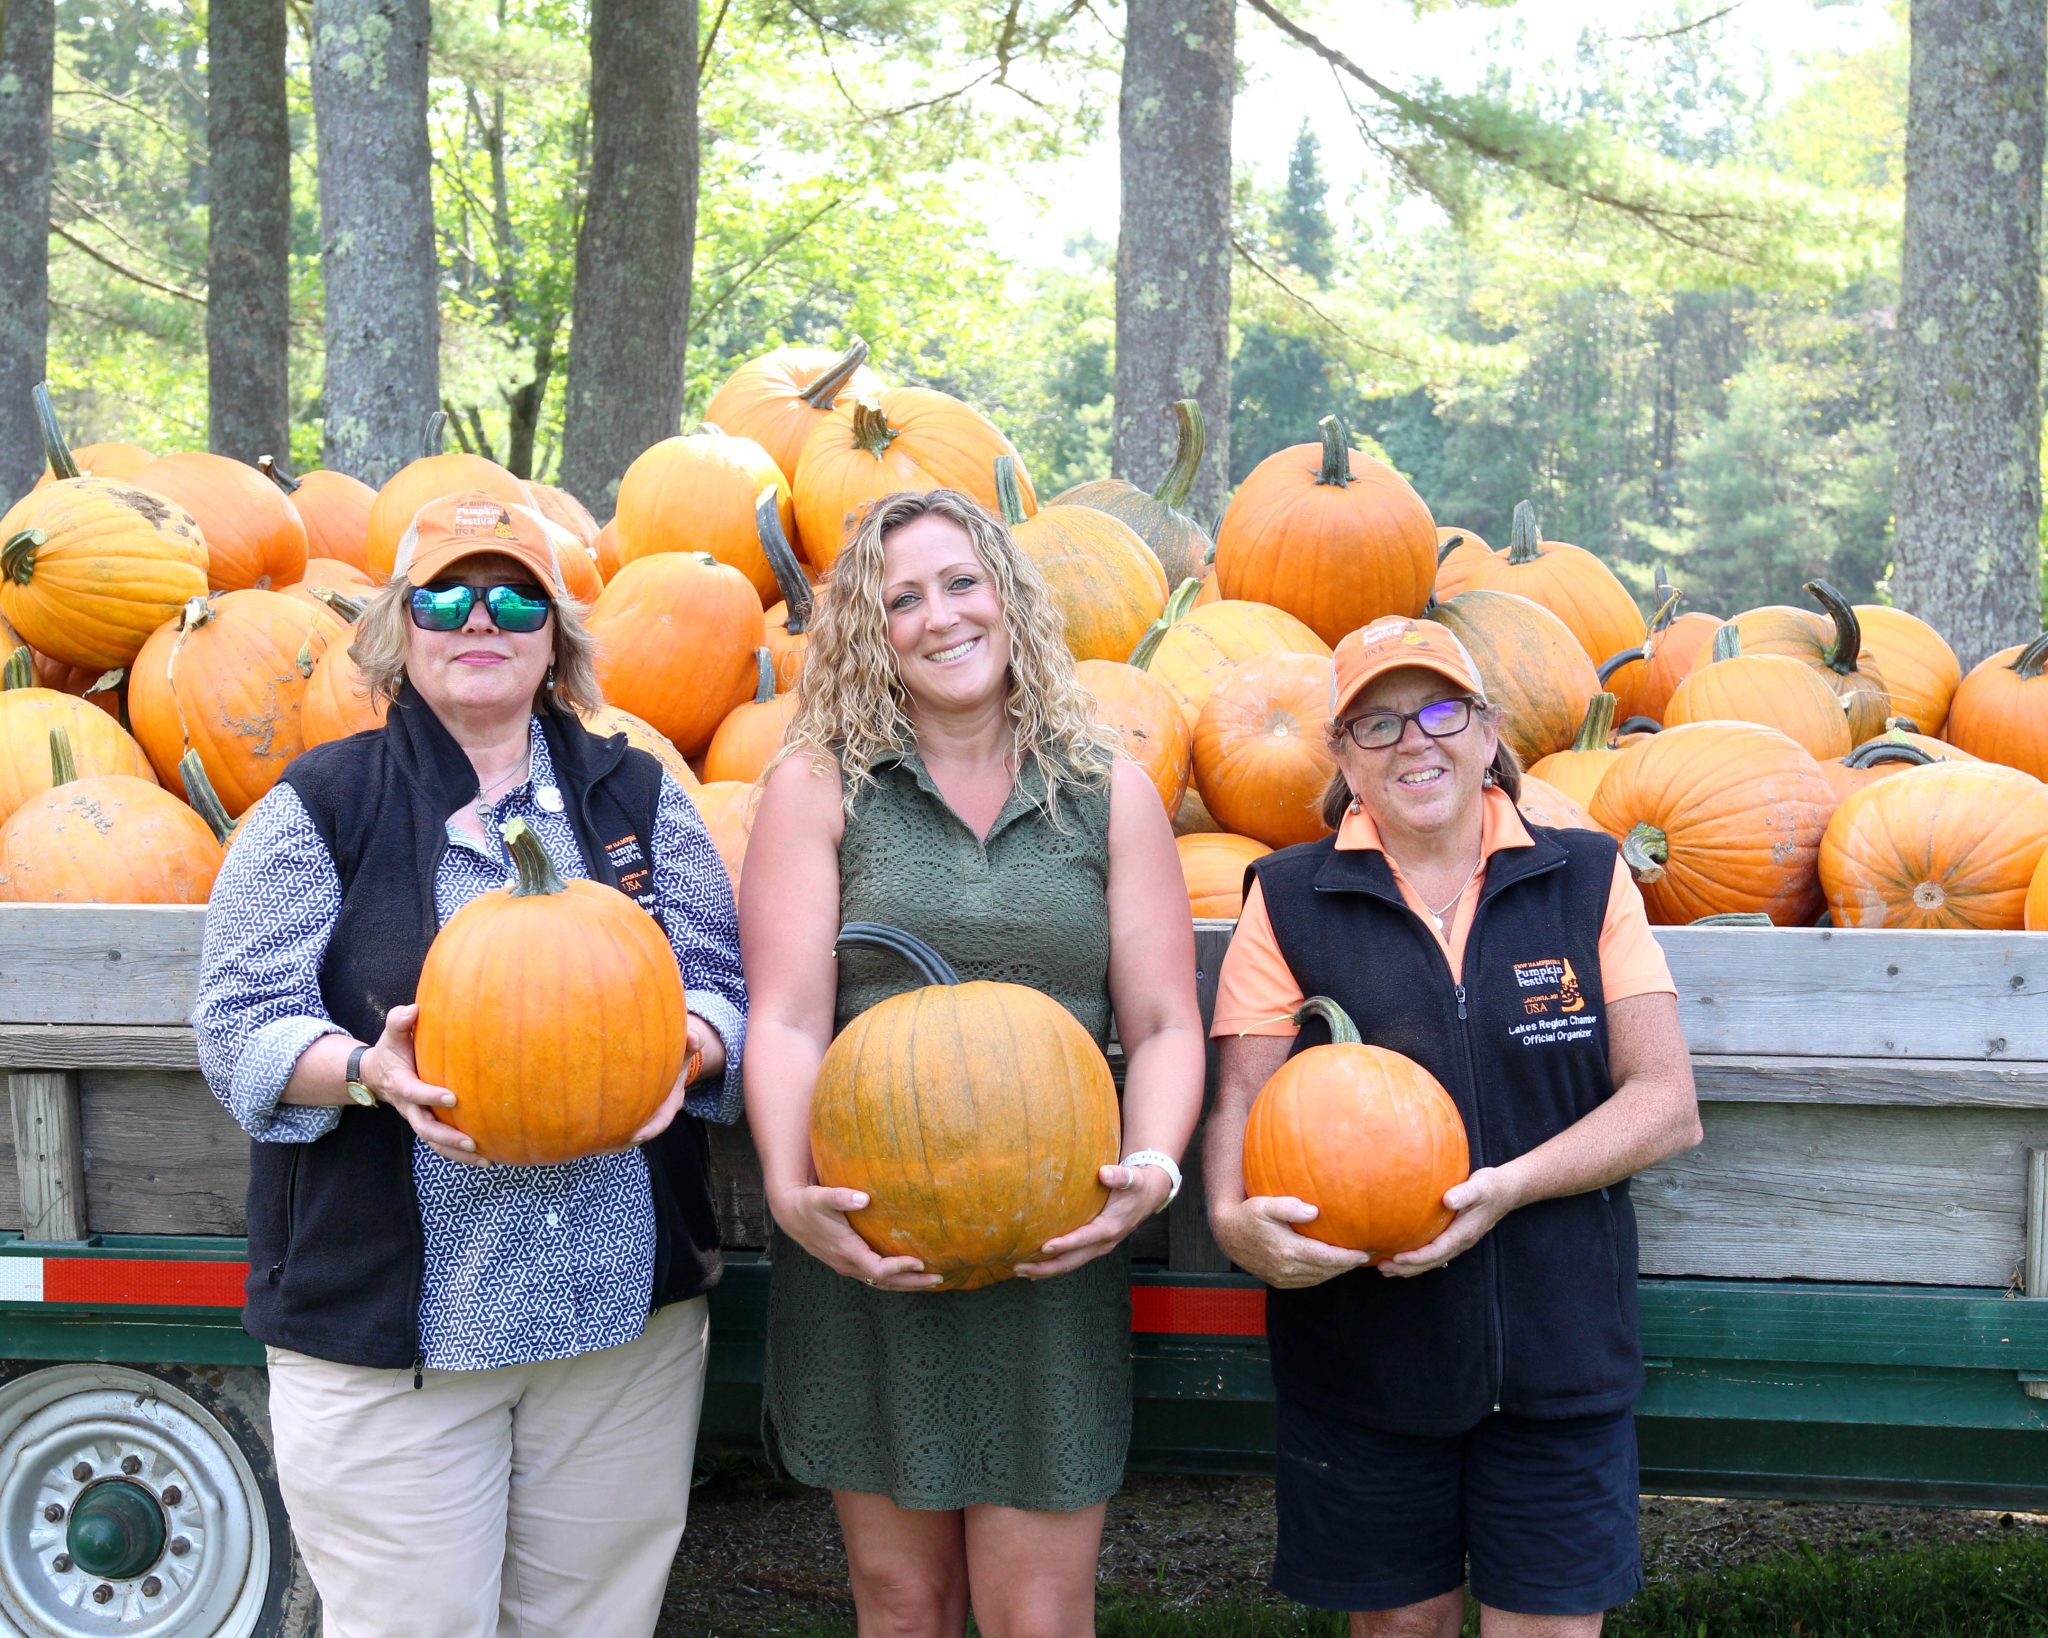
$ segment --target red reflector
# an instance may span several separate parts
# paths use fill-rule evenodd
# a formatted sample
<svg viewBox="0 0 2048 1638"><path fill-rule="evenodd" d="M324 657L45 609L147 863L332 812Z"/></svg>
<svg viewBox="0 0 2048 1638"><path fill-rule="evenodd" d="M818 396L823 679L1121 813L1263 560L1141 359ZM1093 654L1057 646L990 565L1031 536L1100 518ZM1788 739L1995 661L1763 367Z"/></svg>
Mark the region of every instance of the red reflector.
<svg viewBox="0 0 2048 1638"><path fill-rule="evenodd" d="M248 1264L240 1262L51 1258L44 1260L44 1302L155 1307L241 1307Z"/></svg>
<svg viewBox="0 0 2048 1638"><path fill-rule="evenodd" d="M1265 1288L1223 1288L1134 1285L1131 1292L1133 1332L1233 1336L1261 1336L1265 1334Z"/></svg>

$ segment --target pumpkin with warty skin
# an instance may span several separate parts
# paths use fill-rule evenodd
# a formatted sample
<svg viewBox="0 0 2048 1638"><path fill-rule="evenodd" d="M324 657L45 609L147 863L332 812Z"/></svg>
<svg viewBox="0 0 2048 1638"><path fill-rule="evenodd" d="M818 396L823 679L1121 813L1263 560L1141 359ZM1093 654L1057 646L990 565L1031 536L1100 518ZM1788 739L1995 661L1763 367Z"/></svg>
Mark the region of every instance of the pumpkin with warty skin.
<svg viewBox="0 0 2048 1638"><path fill-rule="evenodd" d="M1915 766L1852 794L1839 806L1822 840L1818 870L1833 924L1842 927L2021 929L2030 885L2048 845L2048 785L2016 769L1980 762Z"/></svg>
<svg viewBox="0 0 2048 1638"><path fill-rule="evenodd" d="M34 684L85 700L120 722L122 711L121 685L126 681L126 668L120 668L97 672L89 668L68 666L45 655L34 655L33 660ZM19 643L10 641L4 625L0 625L0 657L9 654Z"/></svg>
<svg viewBox="0 0 2048 1638"><path fill-rule="evenodd" d="M1138 667L1118 661L1091 659L1076 664L1076 679L1093 697L1097 721L1120 736L1123 754L1144 769L1159 794L1164 811L1171 817L1179 809L1191 776L1193 732L1173 695L1158 679Z"/></svg>
<svg viewBox="0 0 2048 1638"><path fill-rule="evenodd" d="M1944 737L1980 760L2000 763L2048 780L2048 633L2028 644L2009 648L1989 656L1964 677L1953 698Z"/></svg>
<svg viewBox="0 0 2048 1638"><path fill-rule="evenodd" d="M1438 526L1438 562L1431 595L1438 601L1445 601L1467 588L1478 565L1492 556L1492 550L1482 537L1471 531Z"/></svg>
<svg viewBox="0 0 2048 1638"><path fill-rule="evenodd" d="M1252 862L1274 850L1252 838L1228 833L1195 833L1176 837L1176 847L1194 919L1235 919L1241 914L1245 890L1245 871Z"/></svg>
<svg viewBox="0 0 2048 1638"><path fill-rule="evenodd" d="M1825 581L1815 579L1802 587L1822 605L1823 614L1778 604L1741 612L1730 623L1739 635L1743 654L1772 654L1792 658L1815 672L1837 698L1846 716L1851 746L1882 733L1892 713L1889 689L1864 643L1860 620L1853 608Z"/></svg>
<svg viewBox="0 0 2048 1638"><path fill-rule="evenodd" d="M1173 694L1192 729L1211 693L1237 665L1253 658L1286 652L1328 657L1331 648L1309 627L1285 611L1263 604L1226 600L1188 609L1192 583L1185 581L1170 599L1166 613L1132 653L1130 662L1149 672Z"/></svg>
<svg viewBox="0 0 2048 1638"><path fill-rule="evenodd" d="M1428 601L1437 571L1437 530L1427 507L1407 482L1385 464L1349 447L1343 423L1332 415L1321 422L1322 442L1284 449L1260 462L1239 485L1217 530L1216 581L1222 599L1263 602L1296 615L1329 645L1382 615L1419 615Z"/></svg>
<svg viewBox="0 0 2048 1638"><path fill-rule="evenodd" d="M52 689L33 686L33 662L28 648L18 648L0 664L0 822L10 817L22 804L50 788L52 769L48 738L52 730L63 729L74 752L75 766L81 776L125 775L154 783L157 777L142 747L112 716L81 699Z"/></svg>
<svg viewBox="0 0 2048 1638"><path fill-rule="evenodd" d="M703 418L737 436L751 438L768 452L792 487L803 446L813 431L833 412L860 397L884 391L888 383L866 364L869 345L856 336L845 351L803 346L783 346L741 364L711 398Z"/></svg>
<svg viewBox="0 0 2048 1638"><path fill-rule="evenodd" d="M1094 1040L1063 1005L1034 989L1010 983L963 982L932 948L895 929L852 923L841 929L837 948L865 945L894 952L915 966L925 983L866 1009L833 1039L819 1068L810 1108L811 1152L820 1185L863 1191L871 1203L847 1216L856 1233L881 1256L912 1256L943 1279L940 1291L973 1290L1013 1276L1019 1263L1038 1259L1046 1242L1092 1221L1110 1197L1098 1174L1120 1154L1120 1120L1111 1070Z"/></svg>
<svg viewBox="0 0 2048 1638"><path fill-rule="evenodd" d="M704 783L731 781L749 785L761 776L780 749L798 701L793 693L779 693L772 654L765 645L757 650L757 688L752 700L737 707L719 724L702 760Z"/></svg>
<svg viewBox="0 0 2048 1638"><path fill-rule="evenodd" d="M1338 767L1326 741L1334 663L1329 659L1285 652L1247 661L1233 670L1212 693L1194 726L1193 775L1207 809L1226 829L1278 848L1315 839L1330 832L1320 813L1321 799Z"/></svg>
<svg viewBox="0 0 2048 1638"><path fill-rule="evenodd" d="M775 576L783 598L766 611L764 642L772 656L778 688L794 692L802 673L815 601L813 587L781 528L775 493L765 489L756 501L755 520L759 545Z"/></svg>
<svg viewBox="0 0 2048 1638"><path fill-rule="evenodd" d="M369 575L367 552L370 514L377 492L357 478L331 469L314 469L295 478L285 473L270 456L260 457L256 467L289 497L306 531L308 559L338 559Z"/></svg>
<svg viewBox="0 0 2048 1638"><path fill-rule="evenodd" d="M308 533L292 501L257 469L239 460L204 452L182 452L160 457L135 475L136 486L162 495L185 510L198 525L207 549L210 590L281 589L302 579L309 553Z"/></svg>
<svg viewBox="0 0 2048 1638"><path fill-rule="evenodd" d="M1524 596L1550 610L1571 632L1596 668L1614 654L1643 646L1646 624L1632 596L1603 561L1581 547L1542 538L1532 503L1526 500L1516 504L1509 548L1472 565L1466 580L1466 588L1499 590Z"/></svg>
<svg viewBox="0 0 2048 1638"><path fill-rule="evenodd" d="M829 570L867 503L900 491L925 492L942 487L965 493L993 515L1000 505L994 482L995 461L1006 455L1018 461L1017 478L1023 509L1027 515L1037 512L1037 498L1013 443L978 410L947 394L929 388L901 387L870 394L838 408L814 429L804 446L793 482L796 544L808 561L822 570Z"/></svg>
<svg viewBox="0 0 2048 1638"><path fill-rule="evenodd" d="M1503 710L1500 734L1526 766L1572 746L1598 684L1593 665L1570 630L1551 611L1518 594L1475 587L1425 611L1425 616L1446 626L1460 639L1473 659L1488 699Z"/></svg>
<svg viewBox="0 0 2048 1638"><path fill-rule="evenodd" d="M1155 554L1170 586L1204 574L1215 549L1209 536L1184 510L1207 451L1206 425L1196 400L1183 398L1172 406L1178 428L1175 454L1157 491L1149 494L1128 481L1115 478L1085 482L1063 492L1047 504L1052 507L1079 505L1102 511L1128 526Z"/></svg>
<svg viewBox="0 0 2048 1638"><path fill-rule="evenodd" d="M587 617L587 627L599 640L597 670L606 698L646 721L690 757L704 752L725 715L751 697L756 682L755 651L762 646L765 622L760 600L744 574L701 553L661 552L629 562L603 590Z"/></svg>
<svg viewBox="0 0 2048 1638"><path fill-rule="evenodd" d="M731 436L708 422L686 435L663 439L635 458L620 481L615 519L621 557L626 563L654 553L674 551L703 552L743 573L764 607L779 597L777 577L760 544L755 514L758 496L773 491L779 522L786 532L794 522L789 487L779 467L765 449L750 438Z"/></svg>
<svg viewBox="0 0 2048 1638"><path fill-rule="evenodd" d="M421 1080L454 1091L457 1102L440 1117L472 1139L480 1156L497 1163L547 1166L625 1146L661 1105L684 1070L686 1054L686 993L675 955L659 922L623 892L592 880L562 881L530 827L515 818L504 830L519 879L466 903L440 926L418 978L415 1052Z"/></svg>
<svg viewBox="0 0 2048 1638"><path fill-rule="evenodd" d="M167 498L128 483L77 477L34 490L0 516L0 614L39 654L97 672L130 664L151 633L207 588L207 548L195 519Z"/></svg>
<svg viewBox="0 0 2048 1638"><path fill-rule="evenodd" d="M1814 758L1788 736L1771 727L1736 721L1710 721L1671 727L1627 749L1603 780L1588 811L1597 826L1622 842L1622 854L1641 888L1652 923L1685 925L1704 915L1759 911L1781 926L1810 924L1823 905L1816 863L1823 833L1835 809L1834 795Z"/></svg>
<svg viewBox="0 0 2048 1638"><path fill-rule="evenodd" d="M1155 554L1128 526L1106 513L1076 504L1045 508L1026 518L1014 461L1005 456L996 463L995 476L1001 516L1019 549L1036 564L1061 620L1066 647L1076 660L1124 660L1162 614L1168 597L1168 582Z"/></svg>
<svg viewBox="0 0 2048 1638"><path fill-rule="evenodd" d="M1247 1197L1294 1197L1318 1208L1315 1219L1295 1227L1307 1238L1384 1258L1428 1244L1448 1226L1454 1213L1442 1203L1444 1194L1470 1175L1470 1146L1461 1116L1448 1092L1424 1067L1399 1053L1362 1043L1355 1025L1333 1000L1311 997L1294 1016L1301 1025L1319 1016L1330 1026L1331 1041L1291 1055L1259 1091L1246 1122L1243 1156Z"/></svg>
<svg viewBox="0 0 2048 1638"><path fill-rule="evenodd" d="M1711 721L1755 722L1785 732L1819 761L1843 757L1854 747L1842 698L1811 668L1783 654L1749 654L1743 649L1740 627L1732 621L1715 634L1713 660L1684 679L1668 701L1664 719L1667 727Z"/></svg>
<svg viewBox="0 0 2048 1638"><path fill-rule="evenodd" d="M478 491L508 505L526 506L530 498L524 484L506 469L482 456L464 453L428 453L402 467L378 491L370 512L365 550L365 569L380 585L388 580L394 571L399 543L421 507L446 496Z"/></svg>
<svg viewBox="0 0 2048 1638"><path fill-rule="evenodd" d="M1527 771L1543 779L1582 807L1590 802L1600 782L1621 752L1612 744L1617 697L1603 690L1594 694L1578 734L1571 748L1543 757Z"/></svg>
<svg viewBox="0 0 2048 1638"><path fill-rule="evenodd" d="M1963 674L1953 649L1930 624L1905 611L1886 605L1855 605L1853 610L1861 629L1862 655L1870 660L1890 693L1892 716L1909 720L1918 733L1939 736L1943 731L1951 701Z"/></svg>

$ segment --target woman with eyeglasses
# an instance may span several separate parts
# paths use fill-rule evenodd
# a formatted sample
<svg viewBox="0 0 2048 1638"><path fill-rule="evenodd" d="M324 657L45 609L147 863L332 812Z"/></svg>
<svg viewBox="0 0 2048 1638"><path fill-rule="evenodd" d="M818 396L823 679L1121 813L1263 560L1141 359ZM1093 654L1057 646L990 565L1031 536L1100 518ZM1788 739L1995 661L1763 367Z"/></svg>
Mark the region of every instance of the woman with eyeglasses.
<svg viewBox="0 0 2048 1638"><path fill-rule="evenodd" d="M737 1120L746 1002L729 877L689 800L651 756L584 730L577 713L599 705L591 638L566 594L549 525L534 512L473 493L424 506L400 543L396 572L358 621L350 653L389 711L384 727L305 752L247 817L210 899L194 1025L208 1083L251 1138L245 1328L266 1345L279 1482L333 1638L454 1638L521 1632L611 1638L652 1631L684 1521L705 1364L706 1298L719 1270L703 1120ZM629 1149L543 1167L486 1164L448 1118L455 1095L420 1080L411 1047L419 970L438 927L468 901L515 879L500 828L515 818L532 827L561 877L600 880L630 895L665 929L688 989L688 1067Z"/></svg>
<svg viewBox="0 0 2048 1638"><path fill-rule="evenodd" d="M1271 1285L1266 1314L1277 1403L1277 1589L1308 1605L1350 1612L1354 1638L1454 1638L1470 1583L1488 1638L1592 1638L1606 1609L1640 1589L1633 1403L1643 1381L1635 1307L1636 1237L1627 1179L1700 1140L1693 1084L1669 972L1612 838L1527 824L1516 809L1521 773L1468 651L1440 624L1390 617L1347 635L1336 648L1330 743L1339 768L1323 802L1334 836L1259 859L1222 971L1211 1033L1219 1039L1218 1088L1204 1146L1204 1179L1215 1237L1235 1262ZM1295 1197L1245 1197L1241 1146L1256 1093L1290 1055L1329 1039L1327 1025L1292 1020L1312 995L1336 999L1369 1042L1417 1060L1449 1090L1465 1123L1473 1171L1443 1197L1454 1216L1434 1241L1381 1263L1310 1237L1316 1209Z"/></svg>

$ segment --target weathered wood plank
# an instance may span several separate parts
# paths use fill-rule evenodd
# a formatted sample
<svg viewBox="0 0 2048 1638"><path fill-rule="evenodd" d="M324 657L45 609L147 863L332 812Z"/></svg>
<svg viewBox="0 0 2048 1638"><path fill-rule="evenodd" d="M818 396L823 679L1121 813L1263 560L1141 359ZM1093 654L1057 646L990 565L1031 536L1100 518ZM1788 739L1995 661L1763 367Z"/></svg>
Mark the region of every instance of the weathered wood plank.
<svg viewBox="0 0 2048 1638"><path fill-rule="evenodd" d="M1698 1148L1640 1176L1634 1185L1642 1239L1640 1266L1646 1274L2005 1287L2014 1283L2025 1249L2026 1150L2048 1144L2048 1111L1948 1110L1728 1103L1704 1106L1705 1140Z"/></svg>
<svg viewBox="0 0 2048 1638"><path fill-rule="evenodd" d="M122 906L0 905L0 1020L14 1023L182 1025L194 1001L204 910L201 906Z"/></svg>
<svg viewBox="0 0 2048 1638"><path fill-rule="evenodd" d="M1729 1056L1694 1053L1692 1063L1700 1101L1875 1106L1993 1107L2048 1110L2048 1062L2004 1062L1921 1059L1825 1059L1773 1056ZM2047 1041L2030 1050L2048 1048Z"/></svg>
<svg viewBox="0 0 2048 1638"><path fill-rule="evenodd" d="M68 1072L35 1070L10 1073L8 1084L24 1237L36 1241L72 1241L86 1238L88 1220L80 1094L76 1078Z"/></svg>
<svg viewBox="0 0 2048 1638"><path fill-rule="evenodd" d="M184 1025L38 1024L0 1023L0 1070L15 1068L62 1069L111 1068L196 1070L199 1063L194 1032Z"/></svg>
<svg viewBox="0 0 2048 1638"><path fill-rule="evenodd" d="M0 1121L0 1230L20 1230L23 1221L11 1118Z"/></svg>
<svg viewBox="0 0 2048 1638"><path fill-rule="evenodd" d="M90 1069L78 1073L85 1131L85 1195L91 1229L105 1233L170 1233L238 1235L244 1233L249 1139L213 1097L201 1076L194 1072Z"/></svg>
<svg viewBox="0 0 2048 1638"><path fill-rule="evenodd" d="M2031 1148L2027 1153L2026 1217L2023 1291L2029 1298L2048 1298L2048 1146ZM2048 1399L2048 1381L2030 1381L2022 1384L2024 1392L2031 1398Z"/></svg>

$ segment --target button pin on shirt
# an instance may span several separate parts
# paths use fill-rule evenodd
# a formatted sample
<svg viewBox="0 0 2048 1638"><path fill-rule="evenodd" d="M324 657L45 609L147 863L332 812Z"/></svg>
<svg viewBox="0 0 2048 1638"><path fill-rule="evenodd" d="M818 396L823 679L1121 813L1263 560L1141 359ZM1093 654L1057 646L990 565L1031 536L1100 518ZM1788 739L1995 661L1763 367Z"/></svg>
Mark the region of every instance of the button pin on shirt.
<svg viewBox="0 0 2048 1638"><path fill-rule="evenodd" d="M545 1222L548 1227L555 1228L560 1226L560 1217L555 1211L551 1210L545 1214Z"/></svg>
<svg viewBox="0 0 2048 1638"><path fill-rule="evenodd" d="M538 806L544 811L554 814L561 814L565 808L565 802L558 788L551 785L537 787L535 798Z"/></svg>

